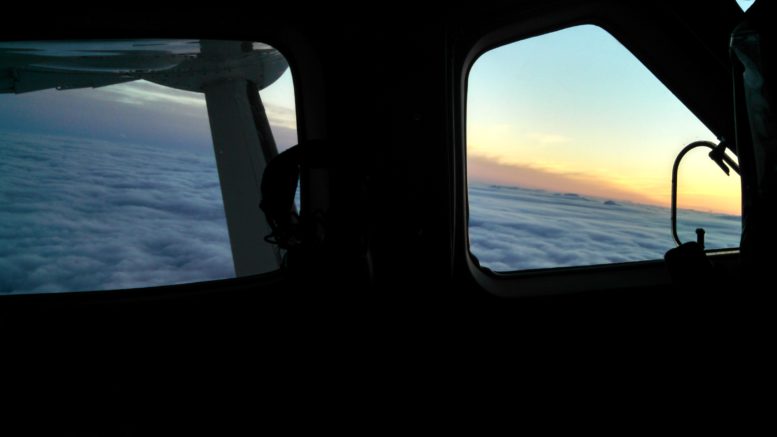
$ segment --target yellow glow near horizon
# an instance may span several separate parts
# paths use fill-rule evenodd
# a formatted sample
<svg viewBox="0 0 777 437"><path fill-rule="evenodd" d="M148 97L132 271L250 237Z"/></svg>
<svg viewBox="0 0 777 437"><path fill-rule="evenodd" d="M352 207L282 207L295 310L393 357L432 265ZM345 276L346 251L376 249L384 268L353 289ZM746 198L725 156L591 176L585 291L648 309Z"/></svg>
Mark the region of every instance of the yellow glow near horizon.
<svg viewBox="0 0 777 437"><path fill-rule="evenodd" d="M594 26L579 26L497 48L483 55L474 65L469 80L467 125L468 173L469 180L575 193L668 207L670 203L671 173L674 159L684 146L698 140L716 141L715 136L626 49L604 30ZM710 150L705 148L687 154L680 168L678 208L740 215L740 181L737 175L726 176L706 155Z"/></svg>

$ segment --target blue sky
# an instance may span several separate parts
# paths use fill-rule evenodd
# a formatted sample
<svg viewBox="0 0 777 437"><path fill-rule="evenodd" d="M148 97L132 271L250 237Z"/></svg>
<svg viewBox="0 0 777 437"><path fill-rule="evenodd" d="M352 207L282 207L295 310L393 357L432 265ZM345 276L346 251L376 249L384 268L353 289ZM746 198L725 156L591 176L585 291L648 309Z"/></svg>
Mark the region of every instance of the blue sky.
<svg viewBox="0 0 777 437"><path fill-rule="evenodd" d="M606 31L596 26L583 25L508 44L485 53L474 64L468 80L467 139L470 180L519 185L556 191L583 190L584 194L606 196L659 205L668 205L672 163L678 152L691 141L702 140L716 141L716 137L635 57ZM684 161L681 173L681 196L685 207L718 212L737 213L739 206L739 180L728 178L709 160L691 155Z"/></svg>

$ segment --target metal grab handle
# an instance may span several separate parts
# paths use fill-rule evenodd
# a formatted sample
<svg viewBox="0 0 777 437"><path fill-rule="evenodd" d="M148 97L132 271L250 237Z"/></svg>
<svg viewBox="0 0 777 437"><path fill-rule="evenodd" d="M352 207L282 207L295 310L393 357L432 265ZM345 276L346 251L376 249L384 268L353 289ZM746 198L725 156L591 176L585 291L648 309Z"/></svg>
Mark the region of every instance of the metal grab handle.
<svg viewBox="0 0 777 437"><path fill-rule="evenodd" d="M676 158L673 166L672 175L671 216L673 238L678 246L682 244L677 232L677 177L680 163L683 157L691 150L698 147L708 147L712 149L708 156L728 175L730 174L729 168L733 169L739 176L740 168L729 156L725 154L726 145L723 140L717 145L708 141L698 141L690 144L683 148ZM697 242L704 248L704 229L700 228L696 230L697 236Z"/></svg>

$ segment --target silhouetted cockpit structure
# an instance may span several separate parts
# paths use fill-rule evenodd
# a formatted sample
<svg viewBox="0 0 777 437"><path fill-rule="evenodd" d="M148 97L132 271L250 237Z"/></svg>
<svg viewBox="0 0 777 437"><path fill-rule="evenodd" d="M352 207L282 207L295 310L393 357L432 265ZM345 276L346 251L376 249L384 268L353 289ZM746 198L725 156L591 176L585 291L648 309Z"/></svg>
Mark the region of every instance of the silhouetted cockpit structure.
<svg viewBox="0 0 777 437"><path fill-rule="evenodd" d="M3 353L19 392L34 393L76 409L100 413L62 426L70 430L114 430L125 435L144 435L149 417L166 419L168 406L241 399L228 424L251 428L257 415L291 409L308 400L323 412L343 392L357 417L368 410L359 400L400 398L419 408L414 391L425 384L431 397L442 397L471 378L482 378L495 388L522 379L528 392L541 384L529 374L560 385L592 375L605 386L627 380L640 393L657 380L666 387L685 380L705 402L743 392L726 383L737 375L753 385L770 374L759 351L769 348L772 304L775 186L775 157L773 1L759 0L744 14L734 0L702 2L562 0L558 1L489 1L418 10L410 3L376 5L371 12L319 5L272 5L255 15L226 10L205 11L184 19L153 15L121 17L110 11L47 19L19 16L12 30L0 29L3 40L102 40L156 38L266 42L287 59L294 83L300 149L292 171L300 174L301 208L299 217L290 214L298 244L288 244L282 269L226 280L130 290L0 296L0 317L5 339L14 344ZM466 155L466 97L468 70L481 53L505 43L584 23L599 24L619 40L714 133L725 140L739 160L742 174L743 230L741 249L713 255L699 251L672 258L673 275L661 261L501 274L482 269L469 251ZM630 362L610 371L599 365L623 352ZM713 395L700 379L713 373L721 392ZM185 428L197 427L198 419L185 414L172 419ZM83 405L67 405L77 394L87 399ZM222 125L231 133L228 116Z"/></svg>

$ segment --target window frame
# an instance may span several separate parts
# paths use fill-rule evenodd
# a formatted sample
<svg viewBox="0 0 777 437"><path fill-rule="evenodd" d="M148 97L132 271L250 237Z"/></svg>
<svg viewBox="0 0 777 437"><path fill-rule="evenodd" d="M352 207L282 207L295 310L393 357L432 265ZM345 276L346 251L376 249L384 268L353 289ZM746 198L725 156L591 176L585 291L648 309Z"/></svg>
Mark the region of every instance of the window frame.
<svg viewBox="0 0 777 437"><path fill-rule="evenodd" d="M630 43L619 30L618 14L625 14L636 20L637 12L611 11L615 4L604 1L571 7L560 12L549 9L538 9L535 16L522 16L514 20L512 24L481 32L468 41L465 37L453 45L458 55L453 66L457 91L454 101L454 121L457 163L455 183L458 202L455 208L458 226L455 237L455 264L465 269L470 279L482 289L498 297L534 297L598 291L608 291L668 286L672 284L663 259L607 264L523 270L508 272L495 272L481 266L470 250L469 231L469 205L467 171L467 108L468 82L472 67L482 55L493 49L512 43L581 25L597 26L609 34L633 55L706 126L716 135L734 138L727 131L727 126L717 126L709 119L705 120L676 93L641 54L646 53ZM715 249L706 251L709 260L714 266L730 271L737 268L740 248L730 249Z"/></svg>

